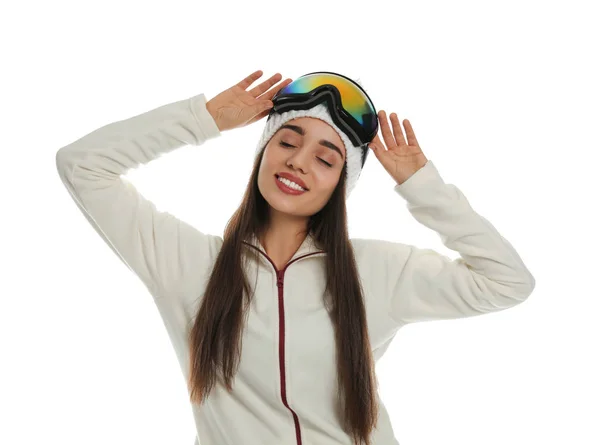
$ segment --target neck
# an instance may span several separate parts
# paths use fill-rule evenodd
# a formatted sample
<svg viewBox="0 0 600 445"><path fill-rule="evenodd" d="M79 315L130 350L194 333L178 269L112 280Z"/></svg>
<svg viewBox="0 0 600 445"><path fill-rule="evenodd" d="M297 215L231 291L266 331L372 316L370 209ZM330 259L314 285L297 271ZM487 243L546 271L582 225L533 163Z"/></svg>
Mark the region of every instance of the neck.
<svg viewBox="0 0 600 445"><path fill-rule="evenodd" d="M307 226L308 218L300 218L290 215L273 212L270 219L269 223L259 238L262 245L269 256L288 259L292 257L304 241L307 235Z"/></svg>

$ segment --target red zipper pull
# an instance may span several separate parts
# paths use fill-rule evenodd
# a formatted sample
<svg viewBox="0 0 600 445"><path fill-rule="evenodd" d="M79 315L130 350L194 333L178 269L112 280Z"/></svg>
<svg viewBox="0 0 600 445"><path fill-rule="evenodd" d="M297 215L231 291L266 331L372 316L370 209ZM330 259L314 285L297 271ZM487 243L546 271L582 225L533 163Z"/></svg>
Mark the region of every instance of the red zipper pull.
<svg viewBox="0 0 600 445"><path fill-rule="evenodd" d="M277 286L279 287L283 286L283 271L277 271Z"/></svg>

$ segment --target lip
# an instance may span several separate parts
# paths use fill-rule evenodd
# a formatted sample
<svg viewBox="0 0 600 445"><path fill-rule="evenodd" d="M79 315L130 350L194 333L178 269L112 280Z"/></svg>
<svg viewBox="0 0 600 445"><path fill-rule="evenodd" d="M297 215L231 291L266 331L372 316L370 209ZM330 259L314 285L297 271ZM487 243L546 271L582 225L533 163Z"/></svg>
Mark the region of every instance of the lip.
<svg viewBox="0 0 600 445"><path fill-rule="evenodd" d="M281 172L275 176L280 176L294 182L302 187L308 191L308 188L304 182L298 177L286 172Z"/></svg>
<svg viewBox="0 0 600 445"><path fill-rule="evenodd" d="M306 191L302 191L290 188L286 186L283 182L279 181L279 180L276 174L274 177L274 179L278 188L283 192L287 194L294 195L300 195L306 193Z"/></svg>

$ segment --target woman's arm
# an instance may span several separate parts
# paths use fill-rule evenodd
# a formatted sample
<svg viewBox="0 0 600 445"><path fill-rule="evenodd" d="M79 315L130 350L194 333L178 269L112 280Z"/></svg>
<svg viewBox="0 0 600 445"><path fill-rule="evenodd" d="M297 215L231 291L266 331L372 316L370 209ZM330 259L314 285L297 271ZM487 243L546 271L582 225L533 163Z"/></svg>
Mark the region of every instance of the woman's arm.
<svg viewBox="0 0 600 445"><path fill-rule="evenodd" d="M400 324L441 319L449 319L473 316L506 309L523 302L531 293L535 286L535 280L513 247L494 227L490 222L474 211L461 191L454 185L445 183L430 159L426 165L401 184L394 187L395 191L407 200L407 208L417 221L438 233L444 245L460 254L460 258L453 260L433 250L384 240L369 240L365 246L371 259L371 273L379 280L380 292L387 297L389 315Z"/></svg>
<svg viewBox="0 0 600 445"><path fill-rule="evenodd" d="M120 176L130 170L185 145L200 145L209 139L217 137L221 134L212 116L206 109L206 99L203 93L193 97L165 105L139 115L104 126L58 150L56 157L56 165L61 179L73 199L86 218L102 238L117 255L143 282L155 298L168 295L189 278L201 276L198 271L208 268L216 257L223 241L221 237L203 233L167 212L159 212L153 203L142 196L131 183Z"/></svg>

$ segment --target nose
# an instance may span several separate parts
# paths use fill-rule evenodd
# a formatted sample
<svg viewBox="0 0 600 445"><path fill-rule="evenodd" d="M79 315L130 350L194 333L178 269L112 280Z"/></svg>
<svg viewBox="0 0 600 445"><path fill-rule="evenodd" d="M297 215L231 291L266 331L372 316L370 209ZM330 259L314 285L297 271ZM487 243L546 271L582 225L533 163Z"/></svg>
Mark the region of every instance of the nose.
<svg viewBox="0 0 600 445"><path fill-rule="evenodd" d="M310 155L311 157L310 151L306 148L301 148L296 150L289 156L287 164L294 167L294 169L299 169L304 173L308 172L306 167L310 161Z"/></svg>

